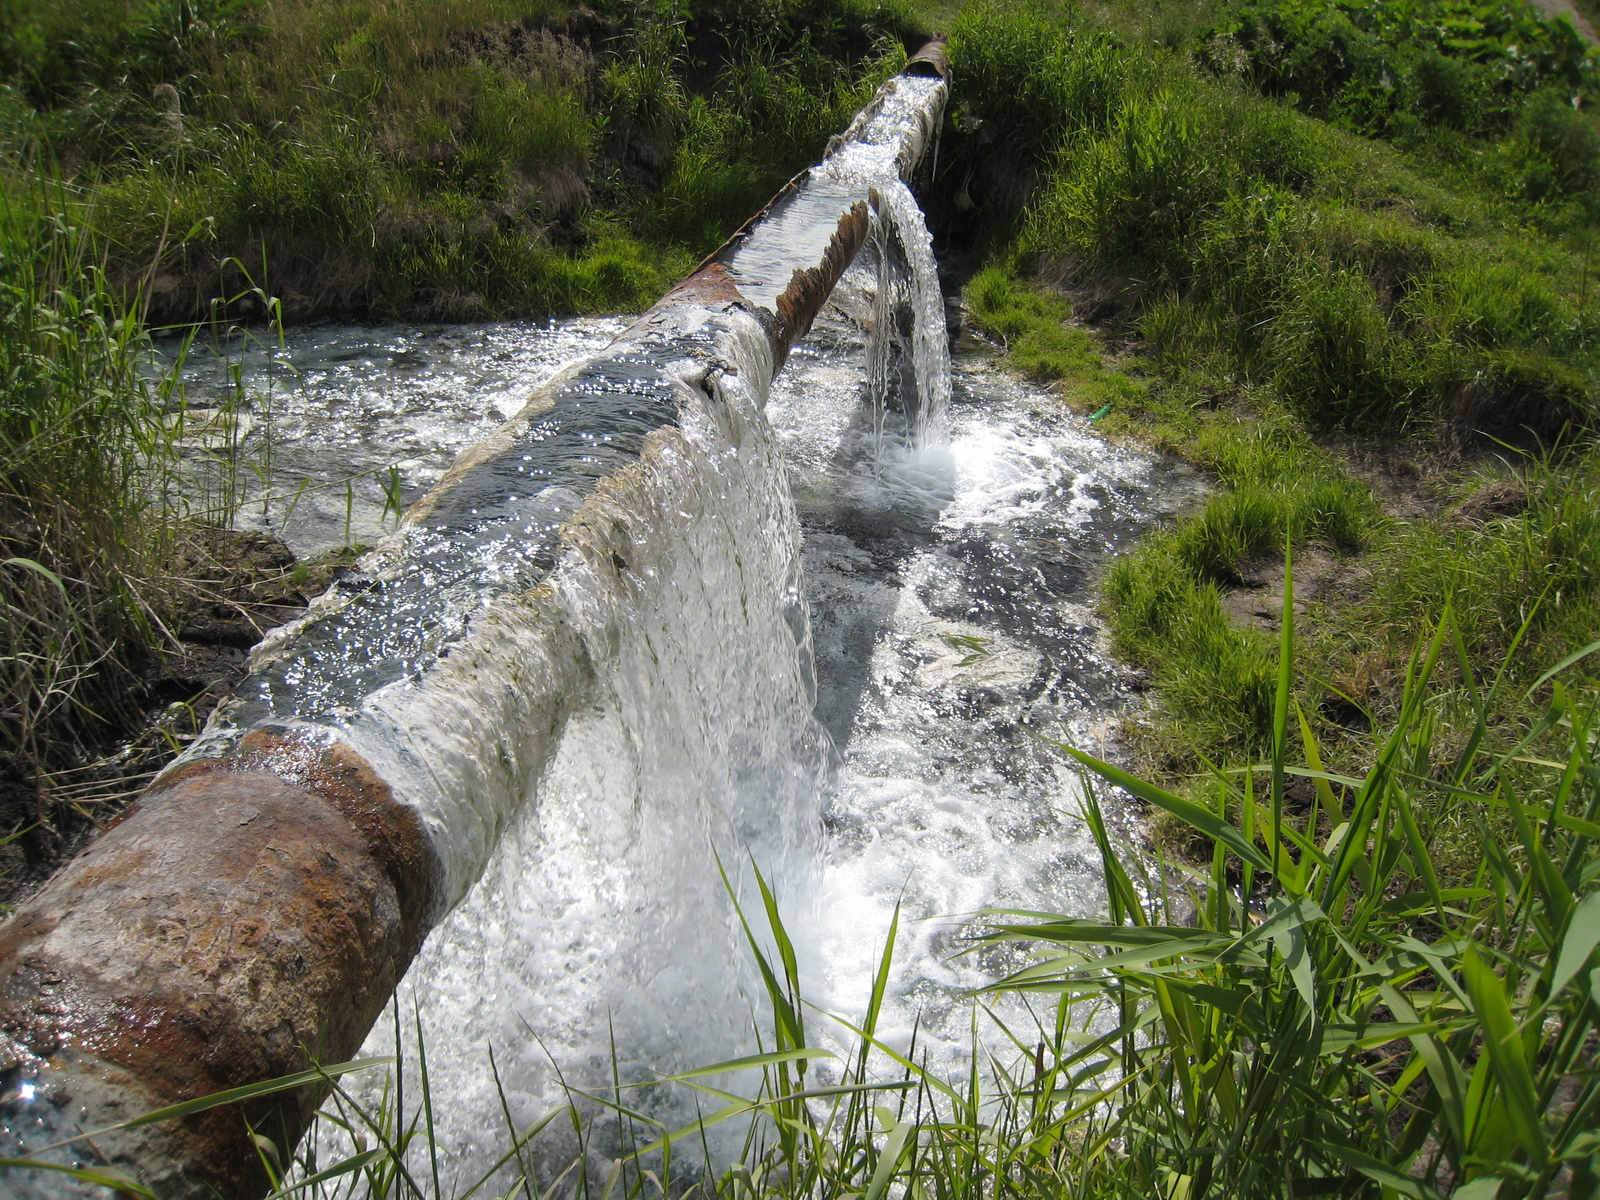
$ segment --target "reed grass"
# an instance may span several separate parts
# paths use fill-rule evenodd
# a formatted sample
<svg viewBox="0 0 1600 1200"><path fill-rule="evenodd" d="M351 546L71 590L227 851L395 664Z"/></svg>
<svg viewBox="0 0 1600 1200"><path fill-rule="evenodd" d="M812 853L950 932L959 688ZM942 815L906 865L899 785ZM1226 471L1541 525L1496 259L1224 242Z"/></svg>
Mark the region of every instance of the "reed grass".
<svg viewBox="0 0 1600 1200"><path fill-rule="evenodd" d="M182 383L185 363L201 337L225 355L267 332L242 330L224 320L166 333L160 346L144 319L143 288L130 294L111 277L89 198L58 175L6 174L0 204L0 457L0 754L18 781L94 760L148 716L145 679L195 604L219 602L211 584L236 569L211 560L235 558L217 533L230 527L253 477L273 473L273 409L279 378L248 381L234 368L232 391L213 408L190 409ZM281 338L281 305L239 267L250 287L245 296ZM245 433L259 426L246 454Z"/></svg>
<svg viewBox="0 0 1600 1200"><path fill-rule="evenodd" d="M150 492L172 460L172 433L164 415L168 384L147 371L149 343L137 310L111 291L88 230L88 210L62 185L11 177L0 195L0 377L7 381L0 416L0 550L0 687L7 719L0 723L0 749L34 763L63 761L63 752L93 744L127 715L126 678L161 617L157 565L166 553L172 528L149 512ZM105 683L93 708L87 683Z"/></svg>
<svg viewBox="0 0 1600 1200"><path fill-rule="evenodd" d="M1268 698L1272 714L1263 756L1244 769L1217 773L1206 803L1189 800L1066 745L1060 749L1083 768L1083 814L1103 856L1108 911L1096 919L997 910L973 924L970 946L1020 945L1034 961L986 990L1021 997L1034 1024L1006 1028L983 992L975 995L971 1071L942 1079L920 1064L916 1045L889 1044L877 1035L899 920L891 925L863 1014L853 1017L811 1010L800 993L800 965L772 894L760 883L761 912L745 924L771 1009L758 1053L636 1086L692 1090L711 1110L683 1127L664 1128L616 1078L567 1079L567 1100L525 1126L507 1117L499 1154L482 1177L450 1193L442 1189L421 1031L411 1046L423 1095L402 1096L396 1076L365 1103L337 1082L355 1066L392 1067L393 1059L341 1065L149 1115L155 1120L315 1082L333 1092L320 1117L350 1141L348 1154L319 1160L311 1138L290 1167L285 1149L255 1138L284 1198L458 1200L481 1194L590 1198L699 1194L737 1200L1104 1197L1274 1197L1308 1195L1514 1200L1595 1193L1600 1082L1593 1065L1600 912L1591 842L1600 836L1600 774L1593 759L1594 695L1566 685L1578 655L1543 668L1532 683L1540 714L1516 745L1491 752L1483 736L1515 667L1509 657L1488 677L1443 677L1467 653L1451 612L1413 649L1397 721L1373 734L1369 770L1357 777L1330 772L1297 698L1292 568ZM1105 807L1129 796L1172 815L1211 848L1206 868L1158 862L1118 841ZM1481 832L1486 850L1469 881L1451 885L1437 871L1442 806ZM1446 752L1437 739L1440 709L1464 706L1478 714L1476 737ZM731 1162L708 1158L706 1132L735 1119L751 1124ZM1291 799L1297 780L1311 785L1309 811ZM837 1050L820 1044L818 1022L833 1026ZM759 1081L729 1091L728 1075Z"/></svg>

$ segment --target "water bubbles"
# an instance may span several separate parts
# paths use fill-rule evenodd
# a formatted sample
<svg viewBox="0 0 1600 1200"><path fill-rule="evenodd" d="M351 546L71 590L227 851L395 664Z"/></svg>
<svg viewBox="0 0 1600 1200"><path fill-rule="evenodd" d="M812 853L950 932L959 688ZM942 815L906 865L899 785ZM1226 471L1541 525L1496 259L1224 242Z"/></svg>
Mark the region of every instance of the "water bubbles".
<svg viewBox="0 0 1600 1200"><path fill-rule="evenodd" d="M880 1030L903 1051L915 1026L936 1073L960 1075L970 1043L969 989L993 981L996 963L957 956L964 915L992 905L1091 913L1101 903L1097 857L1077 818L1076 782L1042 737L1094 746L1127 702L1118 668L1104 652L1091 611L1094 564L1148 522L1188 500L1192 484L1151 456L1108 447L1047 397L993 370L978 346L957 362L948 441L941 447L918 447L903 428L877 438L863 366L870 352L859 328L878 278L871 262L849 272L809 344L775 385L767 408L789 461L805 534L806 579L818 669L818 711L842 755L825 820L831 837L820 892L823 907L809 946L818 978L813 1000L831 1011L859 1015L895 905L903 903L902 938Z"/></svg>

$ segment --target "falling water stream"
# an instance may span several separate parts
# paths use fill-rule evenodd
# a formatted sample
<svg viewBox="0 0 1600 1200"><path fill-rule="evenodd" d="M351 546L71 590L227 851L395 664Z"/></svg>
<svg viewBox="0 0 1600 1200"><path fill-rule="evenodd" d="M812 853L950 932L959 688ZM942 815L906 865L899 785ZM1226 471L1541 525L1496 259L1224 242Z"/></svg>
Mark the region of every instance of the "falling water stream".
<svg viewBox="0 0 1600 1200"><path fill-rule="evenodd" d="M524 1128L566 1093L714 1063L754 1051L765 1025L763 992L720 870L749 909L754 864L772 884L801 958L805 995L823 1012L859 1017L896 903L903 923L879 1035L955 1075L972 1052L972 990L1009 967L1003 956L957 956L968 914L993 906L1092 914L1102 903L1096 855L1077 814L1077 783L1050 740L1102 749L1134 683L1107 654L1092 595L1099 564L1194 496L1195 480L1172 462L1104 442L1054 397L1006 375L992 346L967 332L952 345L930 239L898 159L907 129L942 102L942 81L907 76L885 89L828 156L723 260L746 299L771 310L795 269L818 262L843 214L871 199L868 241L773 385L724 365L709 408L674 403L651 332L633 335L489 442L490 491L457 488L394 539L415 566L357 585L387 590L380 606L353 594L301 632L294 655L258 654L255 678L205 736L222 747L252 720L313 721L337 727L428 802L457 903L432 932L399 990L408 1037L421 1028L446 1176L471 1180L499 1153L505 1120ZM228 479L242 525L279 532L300 555L382 537L398 513L563 365L589 358L630 325L620 318L531 324L304 329L226 360L199 354L187 368L189 403L201 411L195 455L263 464ZM574 559L560 531L602 474L620 478L663 418L679 431L650 462L651 486L602 481L584 519L635 534ZM575 633L498 666L493 646L525 637L505 596L548 597ZM551 694L562 723L530 735L514 702L479 717L480 675L501 692ZM694 1117L687 1094L660 1087L635 1094L637 1106L668 1125ZM374 1028L367 1049L382 1054L396 1038L392 1018ZM500 678L507 669L544 671L538 681ZM546 1144L547 1166L571 1154Z"/></svg>
<svg viewBox="0 0 1600 1200"><path fill-rule="evenodd" d="M859 1016L894 905L902 904L902 933L881 1030L890 1043L908 1044L914 1024L936 1070L959 1072L971 1045L971 989L1008 967L1001 958L955 958L963 915L992 905L1090 914L1101 906L1098 860L1076 812L1076 781L1047 739L1102 748L1137 682L1107 654L1092 591L1099 564L1194 496L1195 479L1173 462L1105 442L1050 394L1007 375L993 346L966 332L955 341L945 431L876 403L886 354L866 332L882 319L881 262L864 254L774 384L766 409L801 528L800 579L815 665L814 722L795 722L793 694L763 695L767 678L789 679L794 639L722 647L711 625L691 654L738 656L750 687L735 703L774 707L761 723L773 745L733 747L705 734L706 710L730 700L698 692L697 670L621 653L608 704L574 722L536 805L518 814L479 883L431 936L401 991L421 1018L442 1139L466 1179L495 1151L501 1119L489 1048L516 1122L527 1123L560 1098L558 1074L581 1086L718 1062L753 1050L763 1011L759 987L706 847L748 846L776 880L812 999L821 1009ZM578 319L537 325L295 329L281 349L258 349L248 377L262 379L267 357L299 375L272 398L276 502L243 507L240 522L278 530L301 555L378 534L383 526L382 476L395 464L408 501L554 369L612 339L623 320ZM191 403L227 388L227 375L202 359L190 369ZM700 788L726 796L723 830L711 830L690 795ZM393 1045L388 1021L369 1040L373 1052ZM654 1101L666 1121L684 1101L665 1095ZM259 422L244 449L270 435Z"/></svg>

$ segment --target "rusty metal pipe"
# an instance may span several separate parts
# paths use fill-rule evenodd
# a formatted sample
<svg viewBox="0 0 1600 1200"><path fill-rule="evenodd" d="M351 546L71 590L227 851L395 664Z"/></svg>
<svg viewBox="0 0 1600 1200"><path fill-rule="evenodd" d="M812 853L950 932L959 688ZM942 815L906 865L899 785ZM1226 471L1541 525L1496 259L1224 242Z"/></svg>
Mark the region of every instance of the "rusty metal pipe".
<svg viewBox="0 0 1600 1200"><path fill-rule="evenodd" d="M91 846L0 928L0 1153L15 1155L173 1103L350 1057L359 1047L429 930L474 882L510 810L533 795L567 718L585 696L591 654L546 580L557 563L621 575L629 549L617 514L639 490L662 485L654 466L673 453L688 413L740 438L725 401L730 386L758 397L866 240L875 193L838 184L820 167L795 178L765 209L601 354L546 383L521 413L465 454L408 513L400 531L292 625L271 635L252 657L252 676L214 716L205 735ZM321 1094L313 1088L73 1143L62 1161L118 1167L172 1200L259 1197L269 1184L249 1129L287 1153L306 1129ZM761 279L757 253L769 227L810 219L828 213L818 254L784 280ZM20 1198L104 1195L63 1175L7 1173L4 1183ZM895 159L903 175L920 159L943 108L940 89ZM629 434L597 468L593 430L613 419ZM946 76L942 52L933 46L912 59L911 74ZM851 129L871 125L873 105ZM356 644L385 651L363 659Z"/></svg>

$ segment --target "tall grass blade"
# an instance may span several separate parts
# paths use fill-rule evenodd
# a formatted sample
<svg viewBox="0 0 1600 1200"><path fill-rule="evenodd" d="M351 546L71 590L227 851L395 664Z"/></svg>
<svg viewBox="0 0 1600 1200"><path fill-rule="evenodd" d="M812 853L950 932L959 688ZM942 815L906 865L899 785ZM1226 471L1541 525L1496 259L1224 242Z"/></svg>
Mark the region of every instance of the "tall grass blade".
<svg viewBox="0 0 1600 1200"><path fill-rule="evenodd" d="M1534 1163L1542 1167L1547 1160L1548 1151L1539 1118L1537 1091L1503 981L1482 959L1475 947L1469 946L1461 959L1462 973L1484 1031L1485 1046L1506 1100L1508 1116L1514 1136Z"/></svg>
<svg viewBox="0 0 1600 1200"><path fill-rule="evenodd" d="M1560 951L1549 986L1548 996L1553 1001L1574 977L1587 965L1600 941L1600 892L1592 892L1574 908L1561 944Z"/></svg>
<svg viewBox="0 0 1600 1200"><path fill-rule="evenodd" d="M87 1183L111 1189L118 1194L129 1194L151 1200L158 1200L156 1194L116 1167L82 1168L32 1159L0 1157L0 1169L29 1170L38 1170L56 1173Z"/></svg>
<svg viewBox="0 0 1600 1200"><path fill-rule="evenodd" d="M1247 862L1269 874L1273 869L1271 861L1236 828L1206 809L1074 748L1060 743L1051 743L1112 784L1178 817L1215 840L1221 842Z"/></svg>

